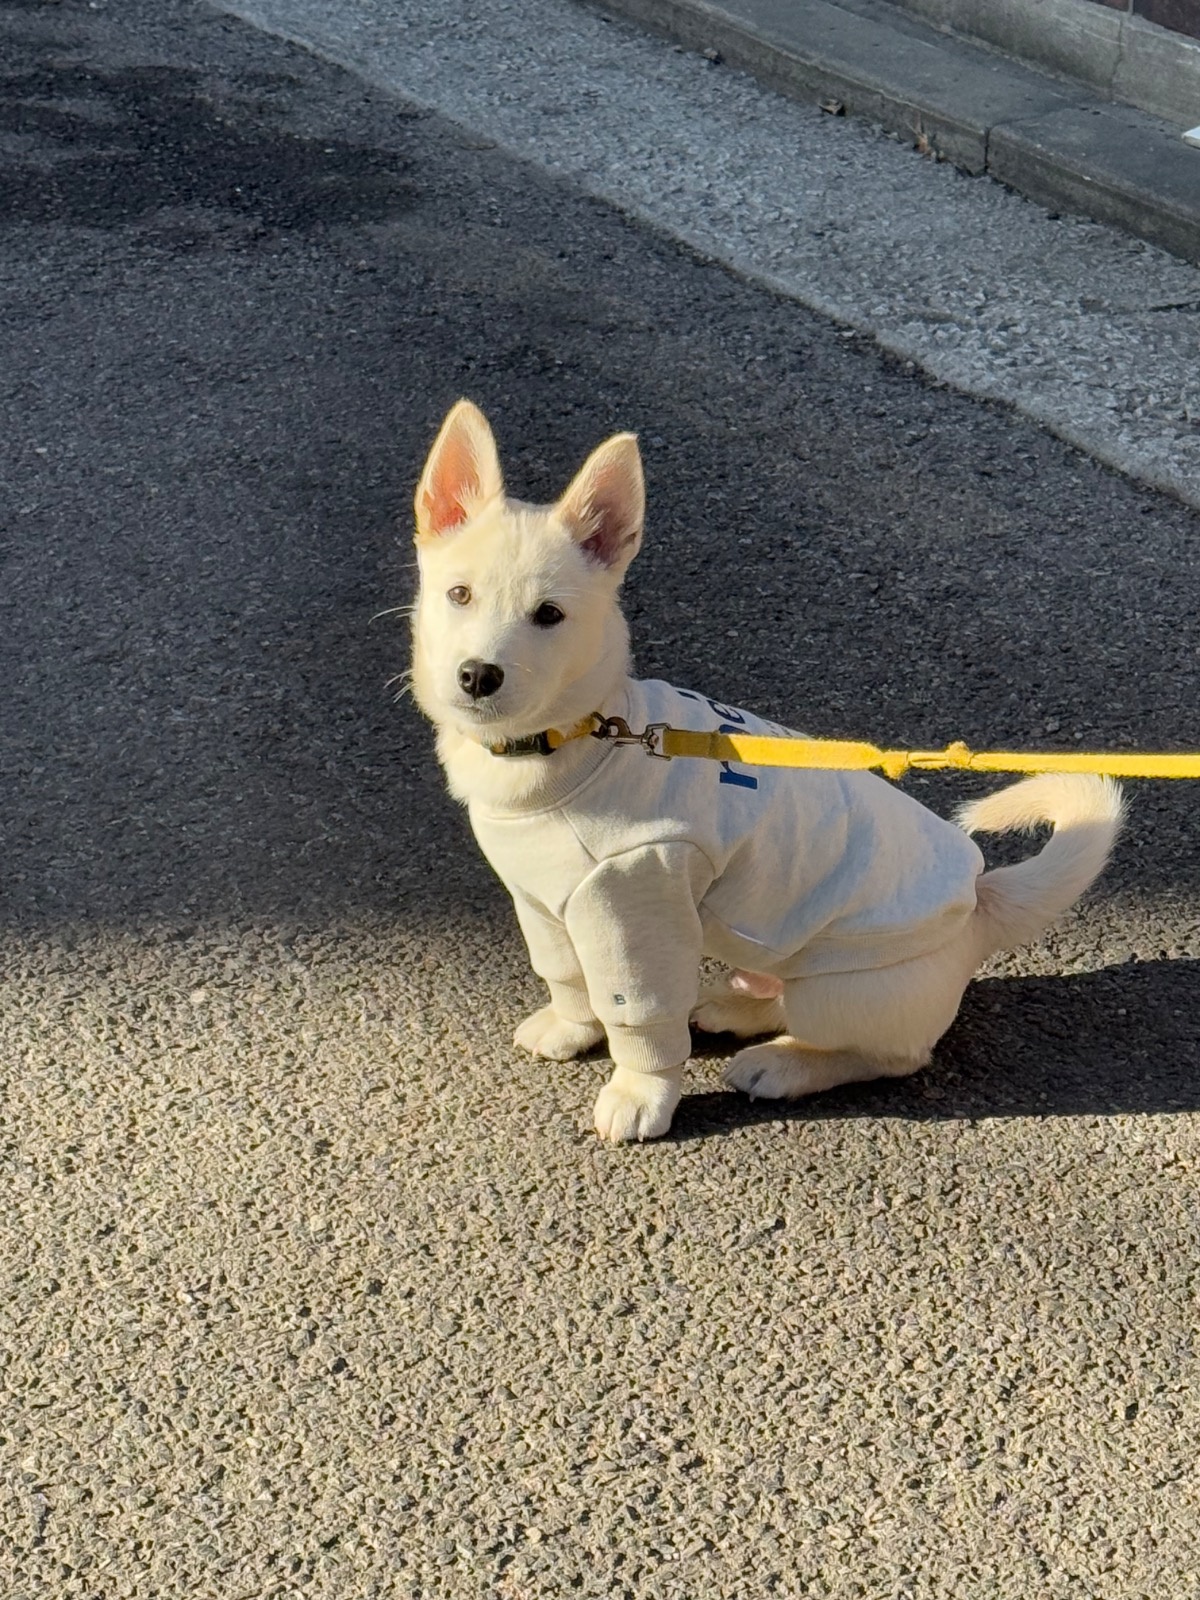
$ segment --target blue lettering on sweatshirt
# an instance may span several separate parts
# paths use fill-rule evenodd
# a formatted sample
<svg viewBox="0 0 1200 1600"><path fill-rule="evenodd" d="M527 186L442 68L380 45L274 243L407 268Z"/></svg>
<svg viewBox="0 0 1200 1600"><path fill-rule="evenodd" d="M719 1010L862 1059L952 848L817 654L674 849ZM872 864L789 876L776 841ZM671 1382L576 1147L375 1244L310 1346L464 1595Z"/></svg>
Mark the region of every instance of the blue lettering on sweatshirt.
<svg viewBox="0 0 1200 1600"><path fill-rule="evenodd" d="M719 724L717 731L721 733L735 733L745 726L745 714L738 710L721 704L710 698L685 690L678 690L682 697L705 703L718 717L726 719ZM748 773L735 769L730 761L721 761L720 766L719 782L750 790L757 790L759 786L757 778Z"/></svg>

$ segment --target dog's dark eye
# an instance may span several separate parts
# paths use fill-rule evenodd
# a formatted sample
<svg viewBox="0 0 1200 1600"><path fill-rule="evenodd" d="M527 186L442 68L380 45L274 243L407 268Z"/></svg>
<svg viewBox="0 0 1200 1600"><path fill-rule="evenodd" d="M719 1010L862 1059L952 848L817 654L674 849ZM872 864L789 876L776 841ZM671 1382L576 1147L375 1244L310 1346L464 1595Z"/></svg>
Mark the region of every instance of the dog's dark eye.
<svg viewBox="0 0 1200 1600"><path fill-rule="evenodd" d="M457 606L466 606L471 600L471 590L465 585L456 585L447 591L447 598Z"/></svg>
<svg viewBox="0 0 1200 1600"><path fill-rule="evenodd" d="M533 614L532 620L538 627L547 628L555 626L564 620L564 614L558 606L550 602L545 602L539 606Z"/></svg>

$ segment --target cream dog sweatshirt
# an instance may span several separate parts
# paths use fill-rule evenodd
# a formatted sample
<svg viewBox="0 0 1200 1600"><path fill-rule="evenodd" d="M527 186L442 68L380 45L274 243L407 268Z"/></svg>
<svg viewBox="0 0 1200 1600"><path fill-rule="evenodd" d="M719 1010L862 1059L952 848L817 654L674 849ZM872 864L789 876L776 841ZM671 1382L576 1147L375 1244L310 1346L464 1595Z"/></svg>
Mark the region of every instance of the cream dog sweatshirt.
<svg viewBox="0 0 1200 1600"><path fill-rule="evenodd" d="M638 748L595 743L583 771L559 783L551 757L512 758L546 761L546 780L528 806L500 811L470 804L472 828L488 860L511 893L534 969L548 985L554 1010L566 1020L602 1022L616 1064L650 1072L680 1065L690 1053L689 1014L697 1000L700 956L788 979L882 967L929 952L957 936L972 913L983 857L968 836L874 773L759 768L695 759L657 760ZM786 730L686 690L651 680L629 682L625 706L605 706L638 730L653 721L689 729L778 734Z"/></svg>

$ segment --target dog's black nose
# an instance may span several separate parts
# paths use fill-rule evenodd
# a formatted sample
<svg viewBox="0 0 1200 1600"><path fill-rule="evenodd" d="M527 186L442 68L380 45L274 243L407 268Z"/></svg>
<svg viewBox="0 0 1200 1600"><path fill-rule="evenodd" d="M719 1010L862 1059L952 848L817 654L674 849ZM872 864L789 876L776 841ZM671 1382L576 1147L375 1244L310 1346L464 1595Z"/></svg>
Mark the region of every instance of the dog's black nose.
<svg viewBox="0 0 1200 1600"><path fill-rule="evenodd" d="M495 693L503 683L504 673L498 665L483 662L473 658L462 662L458 670L458 685L475 700L488 697Z"/></svg>

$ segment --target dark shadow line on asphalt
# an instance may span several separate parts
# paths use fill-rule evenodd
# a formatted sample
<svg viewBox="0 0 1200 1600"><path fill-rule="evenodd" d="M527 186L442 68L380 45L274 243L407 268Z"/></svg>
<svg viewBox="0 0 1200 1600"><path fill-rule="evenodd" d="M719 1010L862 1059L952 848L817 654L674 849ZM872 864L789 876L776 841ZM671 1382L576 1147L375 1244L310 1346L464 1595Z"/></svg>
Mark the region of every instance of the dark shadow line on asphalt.
<svg viewBox="0 0 1200 1600"><path fill-rule="evenodd" d="M177 249L189 232L180 208L192 208L194 219L220 212L252 221L261 228L300 232L336 223L366 223L390 216L411 199L413 188L394 154L331 137L306 139L279 127L266 128L249 114L237 125L213 105L200 72L149 64L103 73L91 63L51 62L0 74L0 131L31 142L36 152L27 163L10 157L0 168L0 220L112 229L160 215ZM281 73L274 82L260 82L257 95L265 101L289 83ZM207 243L207 229L199 228L197 242Z"/></svg>

